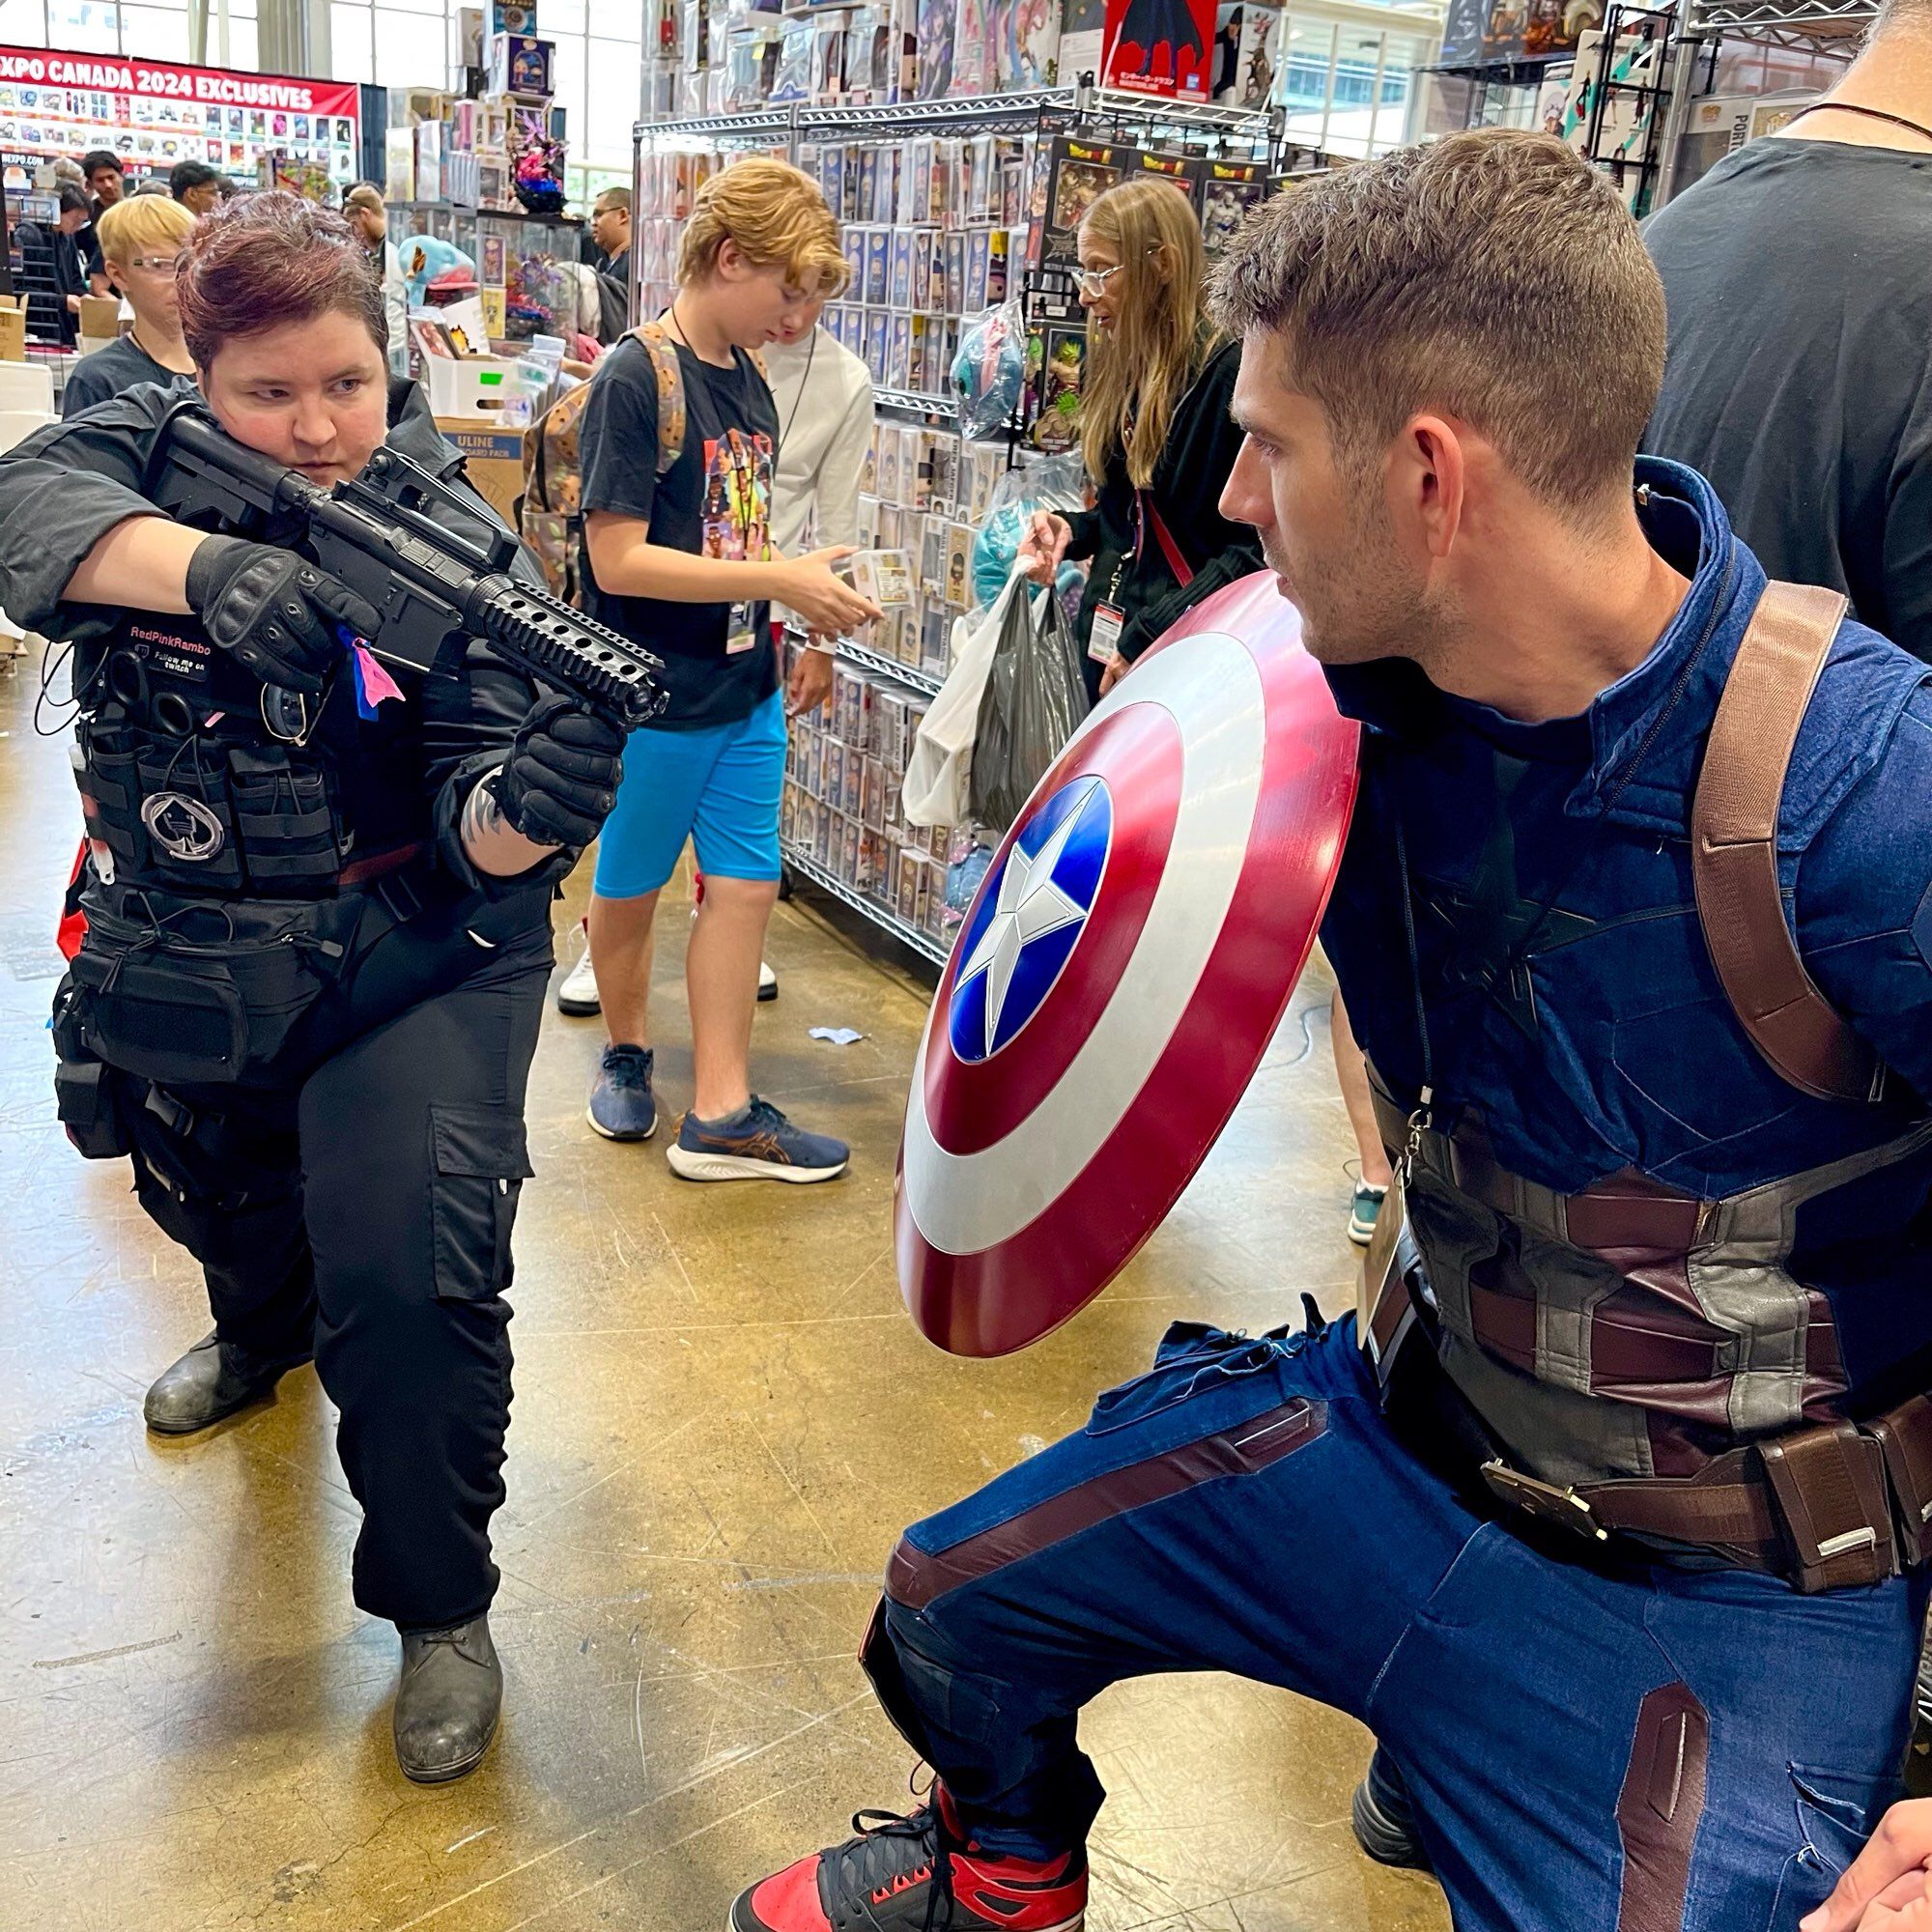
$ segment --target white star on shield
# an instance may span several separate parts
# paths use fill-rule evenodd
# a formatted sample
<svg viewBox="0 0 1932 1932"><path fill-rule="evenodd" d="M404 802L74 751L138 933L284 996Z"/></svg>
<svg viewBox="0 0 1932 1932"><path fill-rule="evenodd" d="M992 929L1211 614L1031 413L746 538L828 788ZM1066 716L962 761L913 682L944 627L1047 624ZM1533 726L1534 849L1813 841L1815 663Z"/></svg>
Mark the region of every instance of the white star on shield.
<svg viewBox="0 0 1932 1932"><path fill-rule="evenodd" d="M962 990L977 974L985 974L985 1052L991 1055L1011 979L1027 944L1085 919L1086 911L1054 882L1054 871L1082 813L1078 808L1068 812L1032 860L1016 844L1009 850L994 911L956 983Z"/></svg>

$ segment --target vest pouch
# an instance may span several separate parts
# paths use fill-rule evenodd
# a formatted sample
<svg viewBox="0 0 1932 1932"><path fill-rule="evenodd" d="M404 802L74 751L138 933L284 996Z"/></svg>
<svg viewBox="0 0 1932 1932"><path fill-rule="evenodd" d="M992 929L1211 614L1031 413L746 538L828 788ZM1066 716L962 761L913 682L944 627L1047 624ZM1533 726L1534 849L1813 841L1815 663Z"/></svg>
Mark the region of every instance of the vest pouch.
<svg viewBox="0 0 1932 1932"><path fill-rule="evenodd" d="M140 795L139 815L146 838L149 872L189 891L240 888L242 875L225 752L218 745L185 739L177 742L147 741L136 753Z"/></svg>
<svg viewBox="0 0 1932 1932"><path fill-rule="evenodd" d="M100 840L111 854L116 874L132 874L146 861L147 841L140 816L140 779L133 751L109 749L113 740L83 726L79 734L82 761L75 770L75 781L82 798L85 828L90 838Z"/></svg>
<svg viewBox="0 0 1932 1932"><path fill-rule="evenodd" d="M282 747L236 747L228 754L230 787L242 859L250 881L271 895L331 886L343 862L339 824L325 771L313 765L296 765Z"/></svg>
<svg viewBox="0 0 1932 1932"><path fill-rule="evenodd" d="M161 1084L257 1080L271 1071L293 1030L330 986L344 948L315 931L306 907L226 906L218 939L184 929L188 922L141 923L90 907L87 936L71 967L86 1045L106 1063ZM215 923L210 908L192 915L198 927Z"/></svg>

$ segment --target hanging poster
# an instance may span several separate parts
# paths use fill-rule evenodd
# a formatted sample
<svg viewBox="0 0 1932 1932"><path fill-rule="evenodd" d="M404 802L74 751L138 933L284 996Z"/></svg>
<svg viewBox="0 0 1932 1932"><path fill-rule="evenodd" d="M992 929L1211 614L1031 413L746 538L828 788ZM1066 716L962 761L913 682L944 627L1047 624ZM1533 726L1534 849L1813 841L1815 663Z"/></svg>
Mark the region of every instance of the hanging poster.
<svg viewBox="0 0 1932 1932"><path fill-rule="evenodd" d="M1207 101L1212 81L1215 35L1216 0L1107 0L1103 35L1103 85L1124 91Z"/></svg>
<svg viewBox="0 0 1932 1932"><path fill-rule="evenodd" d="M245 182L253 182L258 160L274 153L326 171L331 183L348 184L360 176L360 95L356 84L251 73L137 59L0 44L0 147L32 155L77 156L99 147L118 154L130 174L164 173L181 160L204 161Z"/></svg>

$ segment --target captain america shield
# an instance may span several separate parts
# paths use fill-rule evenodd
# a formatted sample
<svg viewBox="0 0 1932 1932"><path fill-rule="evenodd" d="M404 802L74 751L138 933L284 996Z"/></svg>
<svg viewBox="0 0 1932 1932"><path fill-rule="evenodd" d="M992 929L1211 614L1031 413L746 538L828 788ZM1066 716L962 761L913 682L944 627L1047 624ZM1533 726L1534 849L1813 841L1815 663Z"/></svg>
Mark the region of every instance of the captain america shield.
<svg viewBox="0 0 1932 1932"><path fill-rule="evenodd" d="M1300 617L1264 572L1214 594L1168 633L1086 720L1032 795L996 855L952 951L915 1065L895 1197L895 1249L901 1292L921 1332L953 1353L989 1357L1027 1346L1065 1321L1107 1286L1165 1217L1223 1128L1256 1070L1310 952L1338 866L1355 789L1357 727L1338 716L1319 668L1300 646Z"/></svg>

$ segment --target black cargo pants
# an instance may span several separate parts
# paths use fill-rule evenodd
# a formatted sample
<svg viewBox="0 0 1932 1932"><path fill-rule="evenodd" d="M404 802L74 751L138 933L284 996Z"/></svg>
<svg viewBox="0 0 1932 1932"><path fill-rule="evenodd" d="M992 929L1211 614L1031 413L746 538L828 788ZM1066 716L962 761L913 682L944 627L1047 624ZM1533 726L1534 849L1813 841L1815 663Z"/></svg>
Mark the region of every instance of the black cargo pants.
<svg viewBox="0 0 1932 1932"><path fill-rule="evenodd" d="M365 1518L353 1559L356 1605L408 1630L448 1627L483 1612L497 1589L488 1524L505 1493L501 1475L510 1399L511 1234L522 1181L530 1175L523 1109L552 955L548 927L504 943L481 970L356 1037L291 1088L182 1087L153 1096L147 1082L114 1071L121 1115L132 1141L137 1193L150 1217L203 1264L218 1335L269 1357L313 1351L323 1386L341 1413L337 1453Z"/></svg>

